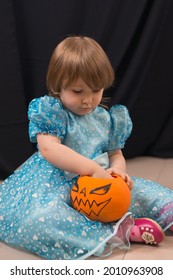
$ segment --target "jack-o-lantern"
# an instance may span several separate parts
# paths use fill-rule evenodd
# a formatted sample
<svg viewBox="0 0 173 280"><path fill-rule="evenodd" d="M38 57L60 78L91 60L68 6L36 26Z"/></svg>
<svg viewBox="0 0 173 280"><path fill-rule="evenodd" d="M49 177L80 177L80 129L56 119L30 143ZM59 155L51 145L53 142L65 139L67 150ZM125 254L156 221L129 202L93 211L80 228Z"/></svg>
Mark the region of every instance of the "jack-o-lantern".
<svg viewBox="0 0 173 280"><path fill-rule="evenodd" d="M78 179L74 185L71 190L71 203L74 209L85 215L85 216L91 220L94 220L102 222L111 222L115 221L119 219L127 212L130 205L131 195L128 186L124 180L119 176L115 176L111 179L105 179L95 178L87 176L83 176L78 178Z"/></svg>

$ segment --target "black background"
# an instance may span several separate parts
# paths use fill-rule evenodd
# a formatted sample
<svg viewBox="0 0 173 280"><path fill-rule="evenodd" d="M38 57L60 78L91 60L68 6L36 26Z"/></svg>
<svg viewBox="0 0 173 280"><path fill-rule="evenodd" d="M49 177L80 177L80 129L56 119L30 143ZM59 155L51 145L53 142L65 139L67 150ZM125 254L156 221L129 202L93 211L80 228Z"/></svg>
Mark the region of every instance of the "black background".
<svg viewBox="0 0 173 280"><path fill-rule="evenodd" d="M0 178L4 179L9 175L35 151L35 147L29 141L27 111L28 104L33 98L46 94L45 77L50 56L57 43L68 35L84 35L92 37L99 42L107 54L116 72L116 85L107 91L111 98L110 106L117 103L126 105L129 109L133 124L133 131L123 151L126 158L130 158L142 155L148 155L168 158L173 156L173 32L173 1L168 0L64 0L1 0L0 7Z"/></svg>

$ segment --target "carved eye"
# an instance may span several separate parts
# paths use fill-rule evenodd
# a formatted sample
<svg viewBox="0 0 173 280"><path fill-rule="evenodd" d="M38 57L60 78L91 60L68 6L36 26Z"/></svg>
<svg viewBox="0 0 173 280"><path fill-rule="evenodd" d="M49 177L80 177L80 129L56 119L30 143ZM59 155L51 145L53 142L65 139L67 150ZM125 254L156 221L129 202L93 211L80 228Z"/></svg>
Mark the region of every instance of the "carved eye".
<svg viewBox="0 0 173 280"><path fill-rule="evenodd" d="M77 192L79 191L79 186L77 182L78 181L76 181L72 188L72 191Z"/></svg>
<svg viewBox="0 0 173 280"><path fill-rule="evenodd" d="M90 194L104 195L105 194L108 192L111 186L111 184L109 184L107 185L95 188L90 191Z"/></svg>

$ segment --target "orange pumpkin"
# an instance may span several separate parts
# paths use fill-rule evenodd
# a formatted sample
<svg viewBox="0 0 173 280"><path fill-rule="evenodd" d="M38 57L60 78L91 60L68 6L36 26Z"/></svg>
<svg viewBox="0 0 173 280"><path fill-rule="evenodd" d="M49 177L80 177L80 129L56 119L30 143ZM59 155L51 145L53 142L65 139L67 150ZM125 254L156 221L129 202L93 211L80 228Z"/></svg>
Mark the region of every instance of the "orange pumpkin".
<svg viewBox="0 0 173 280"><path fill-rule="evenodd" d="M115 221L119 219L127 212L130 205L131 195L128 186L124 180L119 176L115 176L111 179L105 179L95 178L87 176L83 176L78 178L78 179L74 185L71 190L71 203L74 209L85 215L85 216L91 220L94 220L102 222L111 222Z"/></svg>

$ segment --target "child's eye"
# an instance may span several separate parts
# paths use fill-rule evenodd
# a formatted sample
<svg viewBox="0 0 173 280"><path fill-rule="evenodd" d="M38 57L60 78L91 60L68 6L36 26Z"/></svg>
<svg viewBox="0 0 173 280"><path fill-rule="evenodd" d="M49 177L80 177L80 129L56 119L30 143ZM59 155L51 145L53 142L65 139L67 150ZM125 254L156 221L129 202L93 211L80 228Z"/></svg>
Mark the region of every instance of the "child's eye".
<svg viewBox="0 0 173 280"><path fill-rule="evenodd" d="M92 90L95 94L96 93L100 92L100 89L94 89Z"/></svg>
<svg viewBox="0 0 173 280"><path fill-rule="evenodd" d="M78 90L74 89L72 91L77 94L83 93L82 92L82 90Z"/></svg>

